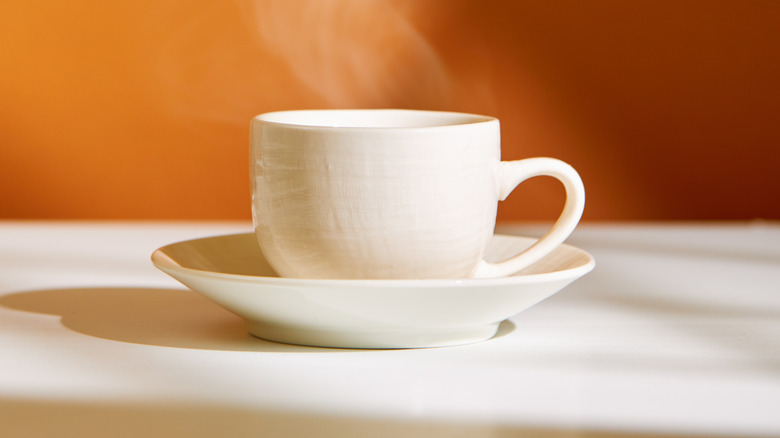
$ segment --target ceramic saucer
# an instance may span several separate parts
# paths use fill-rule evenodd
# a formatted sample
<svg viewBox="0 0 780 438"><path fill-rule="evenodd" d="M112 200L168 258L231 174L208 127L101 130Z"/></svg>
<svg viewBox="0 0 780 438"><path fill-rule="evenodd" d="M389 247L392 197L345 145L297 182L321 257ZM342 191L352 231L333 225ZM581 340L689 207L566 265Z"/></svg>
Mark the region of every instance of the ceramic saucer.
<svg viewBox="0 0 780 438"><path fill-rule="evenodd" d="M495 335L501 322L550 296L593 269L595 262L587 252L569 245L563 245L538 262L513 276L491 279L382 280L328 280L279 278L266 262L252 233L203 238L171 244L156 250L151 256L154 265L186 286L243 318L251 334L263 339L285 343L314 346L350 348L413 348L447 346L471 343L489 339ZM487 261L498 261L518 253L532 244L537 239L496 234L486 254Z"/></svg>

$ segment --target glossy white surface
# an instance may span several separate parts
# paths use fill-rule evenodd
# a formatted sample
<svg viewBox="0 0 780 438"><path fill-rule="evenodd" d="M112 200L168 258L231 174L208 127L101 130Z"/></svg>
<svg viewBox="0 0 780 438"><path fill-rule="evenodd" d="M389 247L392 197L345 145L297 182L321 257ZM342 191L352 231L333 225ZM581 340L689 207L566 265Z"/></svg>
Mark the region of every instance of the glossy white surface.
<svg viewBox="0 0 780 438"><path fill-rule="evenodd" d="M251 232L251 224L0 222L0 429L4 438L55 436L60 437L191 437L283 435L359 436L598 436L602 432L689 436L780 436L780 291L780 226L775 223L667 225L581 224L568 242L591 253L599 263L595 270L548 299L509 319L493 339L465 346L409 350L345 350L295 346L268 342L248 335L244 322L151 266L149 252L170 242L221 234ZM541 228L501 226L499 232L535 235Z"/></svg>
<svg viewBox="0 0 780 438"><path fill-rule="evenodd" d="M301 345L349 348L412 348L460 345L486 340L494 336L503 320L528 308L553 294L594 268L595 262L589 254L569 245L561 245L543 259L514 276L496 279L382 280L329 280L280 278L264 259L253 232L197 239L171 244L155 251L151 260L156 266L182 283L243 318L252 334L264 339ZM485 258L503 260L525 251L537 239L497 234L487 249Z"/></svg>
<svg viewBox="0 0 780 438"><path fill-rule="evenodd" d="M337 279L412 279L490 277L505 277L523 269L552 251L570 235L581 217L585 200L584 187L577 172L567 164L551 158L535 158L501 163L499 121L492 117L448 112L401 110L307 110L263 114L253 119L251 134L252 207L257 238L268 262L282 277ZM559 179L565 187L565 205L559 219L537 245L503 263L485 263L484 255L495 226L497 204L525 179L543 175Z"/></svg>

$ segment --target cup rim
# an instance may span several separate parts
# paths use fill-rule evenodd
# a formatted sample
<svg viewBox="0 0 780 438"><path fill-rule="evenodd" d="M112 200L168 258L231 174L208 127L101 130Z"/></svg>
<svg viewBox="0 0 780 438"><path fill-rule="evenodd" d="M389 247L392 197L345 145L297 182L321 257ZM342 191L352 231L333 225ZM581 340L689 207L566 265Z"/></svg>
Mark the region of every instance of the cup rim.
<svg viewBox="0 0 780 438"><path fill-rule="evenodd" d="M403 131L445 129L491 123L498 123L498 119L490 116L460 112L410 109L303 109L268 112L255 116L252 120L263 124L300 129L325 130L345 130L350 129L372 131L386 130L397 131Z"/></svg>

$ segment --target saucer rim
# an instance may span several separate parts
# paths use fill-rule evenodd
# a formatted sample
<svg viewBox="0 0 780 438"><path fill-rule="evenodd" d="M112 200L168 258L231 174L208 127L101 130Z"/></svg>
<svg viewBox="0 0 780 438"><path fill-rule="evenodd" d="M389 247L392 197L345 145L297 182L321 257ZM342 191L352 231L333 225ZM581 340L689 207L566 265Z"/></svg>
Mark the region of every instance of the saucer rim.
<svg viewBox="0 0 780 438"><path fill-rule="evenodd" d="M584 264L573 268L532 274L524 274L493 278L455 278L433 279L318 279L273 277L256 275L236 274L185 267L175 263L174 259L164 254L166 248L208 239L217 239L238 236L254 236L254 232L242 232L201 237L174 242L157 248L151 255L151 262L157 268L165 272L171 271L224 280L247 282L256 284L283 285L293 285L319 287L325 286L356 287L364 288L369 287L381 288L386 287L463 287L486 286L515 285L549 282L581 277L593 270L596 264L595 260L591 254L575 246L566 243L559 245L576 251L588 258ZM539 240L533 237L511 234L495 233L495 236L523 239Z"/></svg>

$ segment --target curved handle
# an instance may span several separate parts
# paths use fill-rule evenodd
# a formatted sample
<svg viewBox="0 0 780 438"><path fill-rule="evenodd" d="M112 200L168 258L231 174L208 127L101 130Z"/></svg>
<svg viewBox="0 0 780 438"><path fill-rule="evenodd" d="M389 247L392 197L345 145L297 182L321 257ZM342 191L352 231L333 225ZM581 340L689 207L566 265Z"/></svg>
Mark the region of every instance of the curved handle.
<svg viewBox="0 0 780 438"><path fill-rule="evenodd" d="M533 245L521 253L502 262L492 263L481 261L474 274L473 278L491 278L509 276L536 262L548 254L565 241L574 230L578 223L584 210L585 198L584 186L576 170L565 162L556 159L539 157L500 163L499 190L499 200L504 200L522 181L535 176L552 176L563 183L566 193L566 200L563 211L551 229Z"/></svg>

